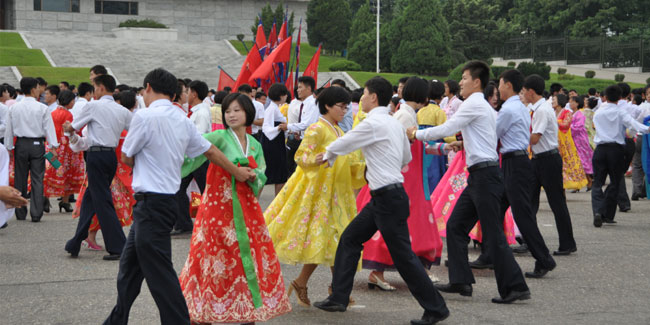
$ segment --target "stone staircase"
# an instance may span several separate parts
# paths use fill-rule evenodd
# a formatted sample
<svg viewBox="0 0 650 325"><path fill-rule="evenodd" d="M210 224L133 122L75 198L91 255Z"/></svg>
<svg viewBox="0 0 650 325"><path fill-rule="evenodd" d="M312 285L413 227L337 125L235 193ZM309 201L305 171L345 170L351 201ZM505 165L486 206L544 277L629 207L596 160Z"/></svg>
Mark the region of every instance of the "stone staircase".
<svg viewBox="0 0 650 325"><path fill-rule="evenodd" d="M19 83L14 74L12 71L11 67L6 66L2 66L1 68L0 66L0 84L5 83L7 83L15 87L17 87Z"/></svg>

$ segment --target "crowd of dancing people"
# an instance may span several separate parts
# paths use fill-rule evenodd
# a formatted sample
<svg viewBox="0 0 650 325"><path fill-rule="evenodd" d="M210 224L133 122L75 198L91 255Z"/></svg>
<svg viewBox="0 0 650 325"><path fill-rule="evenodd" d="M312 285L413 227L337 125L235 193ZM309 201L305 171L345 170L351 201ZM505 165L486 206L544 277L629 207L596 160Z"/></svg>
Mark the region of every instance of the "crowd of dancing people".
<svg viewBox="0 0 650 325"><path fill-rule="evenodd" d="M548 88L543 78L509 69L492 81L487 64L474 60L464 66L461 82L402 78L396 86L380 76L369 79L361 89L349 89L343 80L334 80L329 87L317 88L313 77L301 76L294 90L277 83L265 89L243 84L235 89L211 90L205 81L180 79L161 68L148 73L139 87L119 85L101 64L90 69L89 83L48 85L42 78L23 77L18 87L0 84L0 224L2 228L30 217L32 222L39 222L57 200L59 210L79 220L71 238L62 246L72 259L87 250L107 251L104 260L119 260L116 304L104 324L125 324L145 278L164 324L251 323L263 321L291 312L291 295L298 305L342 312L355 303L352 291L355 273L361 268L369 270L368 289L397 290L383 275L396 269L425 313L411 324L434 324L447 318L450 313L440 292L472 296L474 280L472 269L493 268L499 293L491 302L505 305L532 297L525 279L541 278L556 268L555 256L571 255L577 251L565 190L590 192L594 227L617 223L614 214L631 210L630 202L650 197L649 163L650 86L635 90L623 82L582 94L555 83ZM556 250L550 251L539 229L537 216L542 188L554 216L559 240ZM319 265L330 268L332 275L327 300L311 303L308 291L310 277ZM191 235L189 254L179 276L173 268L171 240ZM444 236L447 250L448 281L441 281L430 266L441 264ZM523 273L514 256L528 251L536 261L534 269ZM303 265L299 275L285 286L281 264ZM468 244L480 244L481 254L475 261L468 260ZM258 200L264 188L273 200L264 210ZM632 196L627 193L626 172L631 174Z"/></svg>

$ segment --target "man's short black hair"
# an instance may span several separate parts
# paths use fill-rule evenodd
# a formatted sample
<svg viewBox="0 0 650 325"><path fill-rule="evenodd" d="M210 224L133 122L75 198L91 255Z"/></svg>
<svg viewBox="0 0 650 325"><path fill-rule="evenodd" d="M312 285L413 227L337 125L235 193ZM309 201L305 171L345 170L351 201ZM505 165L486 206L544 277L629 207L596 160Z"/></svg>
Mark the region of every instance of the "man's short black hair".
<svg viewBox="0 0 650 325"><path fill-rule="evenodd" d="M351 102L355 103L359 103L362 95L363 95L363 88L358 88L351 92Z"/></svg>
<svg viewBox="0 0 650 325"><path fill-rule="evenodd" d="M222 104L222 103L224 99L229 93L224 90L220 91L215 92L214 101L216 104Z"/></svg>
<svg viewBox="0 0 650 325"><path fill-rule="evenodd" d="M46 86L48 85L47 81L46 81L41 77L37 77L36 79L38 83L39 86Z"/></svg>
<svg viewBox="0 0 650 325"><path fill-rule="evenodd" d="M365 88L367 88L369 93L377 95L378 103L379 106L388 106L389 103L392 96L392 86L389 81L384 78L380 76L375 76L367 81L365 84Z"/></svg>
<svg viewBox="0 0 650 325"><path fill-rule="evenodd" d="M557 92L560 92L563 88L563 86L559 83L552 83L550 86L550 92L553 94Z"/></svg>
<svg viewBox="0 0 650 325"><path fill-rule="evenodd" d="M429 81L429 85L428 96L430 100L439 101L444 95L445 90L444 85L445 84L437 80L431 80L433 81Z"/></svg>
<svg viewBox="0 0 650 325"><path fill-rule="evenodd" d="M184 88L186 88L186 86L183 80L181 79L177 79L177 85L175 94L173 100L175 102L180 102L183 92Z"/></svg>
<svg viewBox="0 0 650 325"><path fill-rule="evenodd" d="M46 88L46 91L49 91L51 95L53 95L58 98L59 95L61 91L59 87L56 85L51 85Z"/></svg>
<svg viewBox="0 0 650 325"><path fill-rule="evenodd" d="M238 87L237 91L241 93L251 94L252 92L252 87L250 85L246 84L243 84Z"/></svg>
<svg viewBox="0 0 650 325"><path fill-rule="evenodd" d="M632 102L636 105L641 105L643 103L643 99L642 95L639 94L635 94L632 99Z"/></svg>
<svg viewBox="0 0 650 325"><path fill-rule="evenodd" d="M94 90L94 89L92 85L86 82L81 82L78 87L78 95L82 97L83 97L88 93L90 92L91 94Z"/></svg>
<svg viewBox="0 0 650 325"><path fill-rule="evenodd" d="M545 83L544 79L540 76L536 74L532 74L525 78L523 85L523 88L530 89L531 89L538 95L543 95L545 88Z"/></svg>
<svg viewBox="0 0 650 325"><path fill-rule="evenodd" d="M273 101L280 101L282 96L287 95L288 97L289 93L289 92L285 85L280 83L275 83L269 88L268 93L268 98L272 100ZM258 94L260 94L259 91Z"/></svg>
<svg viewBox="0 0 650 325"><path fill-rule="evenodd" d="M588 98L587 104L590 109L593 109L597 107L598 105L598 98L594 97L589 97L591 98Z"/></svg>
<svg viewBox="0 0 650 325"><path fill-rule="evenodd" d="M65 81L61 81L60 84L63 84L65 87L70 88L70 84L69 83Z"/></svg>
<svg viewBox="0 0 650 325"><path fill-rule="evenodd" d="M428 101L428 96L429 86L426 80L418 77L410 77L406 82L402 91L402 98L406 101L410 101L426 105Z"/></svg>
<svg viewBox="0 0 650 325"><path fill-rule="evenodd" d="M204 100L206 97L208 93L209 89L207 85L204 81L197 80L193 80L188 86L192 91L196 92L197 95L200 100Z"/></svg>
<svg viewBox="0 0 650 325"><path fill-rule="evenodd" d="M124 91L129 91L133 89L129 86L125 84L119 84L121 85L117 85L116 88L118 90L121 92Z"/></svg>
<svg viewBox="0 0 650 325"><path fill-rule="evenodd" d="M463 67L462 72L469 71L470 76L474 79L479 79L481 84L481 89L484 89L487 85L489 81L490 77L490 68L486 63L482 61L475 60L469 62Z"/></svg>
<svg viewBox="0 0 650 325"><path fill-rule="evenodd" d="M454 80L450 79L448 80L446 80L445 83L449 89L449 93L454 94L452 95L457 95L460 90L460 87L458 82Z"/></svg>
<svg viewBox="0 0 650 325"><path fill-rule="evenodd" d="M59 105L65 107L75 99L75 96L73 92L69 90L65 90L61 91L58 97L58 99Z"/></svg>
<svg viewBox="0 0 650 325"><path fill-rule="evenodd" d="M403 77L398 80L398 84L406 84L406 83L410 77Z"/></svg>
<svg viewBox="0 0 650 325"><path fill-rule="evenodd" d="M309 76L300 76L302 77L298 78L298 83L302 83L304 85L310 87L312 93L313 92L314 92L316 88L316 83L313 77Z"/></svg>
<svg viewBox="0 0 650 325"><path fill-rule="evenodd" d="M622 95L622 90L620 86L618 85L611 85L605 89L605 94L608 102L612 102L616 103L617 102L621 99Z"/></svg>
<svg viewBox="0 0 650 325"><path fill-rule="evenodd" d="M129 91L124 91L119 93L119 96L120 104L126 108L130 110L134 109L135 108L137 103L136 99L136 95L134 91L128 90Z"/></svg>
<svg viewBox="0 0 650 325"><path fill-rule="evenodd" d="M555 95L557 102L558 106L562 107L563 108L565 107L568 101L568 97L565 95L561 93Z"/></svg>
<svg viewBox="0 0 650 325"><path fill-rule="evenodd" d="M170 99L174 98L178 81L176 77L172 74L166 70L162 68L158 68L149 72L146 76L143 82L143 86L146 88L148 83L151 86L152 90L156 93L167 95Z"/></svg>
<svg viewBox="0 0 650 325"><path fill-rule="evenodd" d="M267 97L267 94L262 91L257 91L255 95L255 99L259 99L263 97Z"/></svg>
<svg viewBox="0 0 650 325"><path fill-rule="evenodd" d="M32 89L37 88L39 84L38 80L34 78L30 77L23 77L20 82L20 87L22 92L26 95L30 95Z"/></svg>
<svg viewBox="0 0 650 325"><path fill-rule="evenodd" d="M347 106L350 101L350 96L348 92L345 88L339 87L329 87L322 90L318 96L317 100L319 108L320 114L324 115L328 113L326 106L333 106L339 103L343 103Z"/></svg>
<svg viewBox="0 0 650 325"><path fill-rule="evenodd" d="M96 75L107 75L108 73L107 69L102 65L96 65L90 68L91 73L92 72Z"/></svg>
<svg viewBox="0 0 650 325"><path fill-rule="evenodd" d="M101 75L99 76L98 76L93 79L93 83L96 85L103 85L108 92L114 92L116 88L116 83L115 78L109 75Z"/></svg>
<svg viewBox="0 0 650 325"><path fill-rule="evenodd" d="M499 78L499 79L503 79L504 83L508 83L507 82L511 83L514 91L517 95L520 92L523 86L524 82L524 75L518 70L514 69L510 69L503 72Z"/></svg>
<svg viewBox="0 0 650 325"><path fill-rule="evenodd" d="M617 84L621 90L621 97L622 99L626 99L629 95L631 91L630 85L624 82L622 82Z"/></svg>
<svg viewBox="0 0 650 325"><path fill-rule="evenodd" d="M573 89L570 89L568 92L568 93L573 92L578 93L577 90Z"/></svg>
<svg viewBox="0 0 650 325"><path fill-rule="evenodd" d="M251 126L255 118L256 110L252 101L250 97L244 94L238 92L236 93L232 93L228 95L223 99L222 106L222 122L225 128L229 128L226 118L226 112L229 106L236 100L240 106L244 110L246 117L246 121L245 126Z"/></svg>
<svg viewBox="0 0 650 325"><path fill-rule="evenodd" d="M227 86L223 88L223 92L224 91L228 93L230 93L232 90L232 88L228 86Z"/></svg>
<svg viewBox="0 0 650 325"><path fill-rule="evenodd" d="M332 87L334 85L342 86L340 87L346 88L346 84L344 80L340 79L335 79L331 81L331 83Z"/></svg>
<svg viewBox="0 0 650 325"><path fill-rule="evenodd" d="M591 96L595 96L597 91L596 92L596 88L592 88L594 87L588 89L588 94Z"/></svg>

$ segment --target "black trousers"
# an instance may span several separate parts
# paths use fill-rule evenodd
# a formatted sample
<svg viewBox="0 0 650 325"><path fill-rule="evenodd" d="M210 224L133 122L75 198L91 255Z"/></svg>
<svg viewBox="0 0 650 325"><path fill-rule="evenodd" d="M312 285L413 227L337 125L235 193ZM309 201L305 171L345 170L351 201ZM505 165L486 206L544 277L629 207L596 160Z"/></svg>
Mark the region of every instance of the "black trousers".
<svg viewBox="0 0 650 325"><path fill-rule="evenodd" d="M487 245L488 254L493 260L495 275L500 296L504 297L513 291L526 291L528 288L520 268L511 251L502 228L501 203L504 192L504 185L497 166L484 168L470 172L467 186L459 198L447 223L447 235L449 270L449 279L451 284L467 284L476 283L468 262L468 253L469 233L476 223L480 220L483 233L483 240Z"/></svg>
<svg viewBox="0 0 650 325"><path fill-rule="evenodd" d="M28 198L27 193L28 188L27 184L28 176L31 176L30 206L29 210L31 218L36 221L42 219L44 203L43 182L45 170L45 160L44 156L45 152L44 138L28 138L20 137L16 139L14 156L15 170L15 186L21 193L24 198ZM15 208L16 219L25 220L27 213L27 207Z"/></svg>
<svg viewBox="0 0 650 325"><path fill-rule="evenodd" d="M147 280L147 284L160 313L161 324L190 324L189 314L176 272L173 267L171 241L170 232L175 221L176 201L173 194L150 194L137 202L133 210L134 223L130 230L121 258L117 280L117 288L118 294L117 303L104 324L127 324L131 306L139 294L143 280Z"/></svg>
<svg viewBox="0 0 650 325"><path fill-rule="evenodd" d="M426 312L439 316L447 315L449 311L442 297L433 285L417 256L412 252L407 221L409 214L409 199L403 188L387 190L380 195L373 196L371 200L351 222L342 234L336 253L333 275L331 300L342 304L348 305L354 277L363 248L363 244L373 236L377 230L381 232L390 254L399 273L406 283L411 293Z"/></svg>
<svg viewBox="0 0 650 325"><path fill-rule="evenodd" d="M624 177L623 166L625 162L621 158L624 154L624 146L615 143L597 144L592 160L594 175L591 197L592 199L592 209L594 216L597 212L607 219L614 219L616 211L617 199L621 182L620 178ZM610 182L604 193L602 187L605 183L607 176L609 176Z"/></svg>
<svg viewBox="0 0 650 325"><path fill-rule="evenodd" d="M514 220L524 239L531 253L536 260L535 267L549 269L555 268L556 264L547 247L538 227L535 215L533 213L531 205L531 186L533 183L533 171L532 166L528 157L524 155L502 159L502 164L501 171L504 178L505 194L501 202L501 210L502 222L508 207L511 207ZM482 246L482 252L486 253L480 257L483 261L491 261L485 242Z"/></svg>
<svg viewBox="0 0 650 325"><path fill-rule="evenodd" d="M209 165L209 161L207 161L193 172L186 177L182 178L179 191L175 195L179 211L176 216L176 220L174 225L174 229L183 230L193 230L193 222L191 218L189 210L190 206L190 200L187 195L187 190L192 180L195 180L202 195L205 189L207 172Z"/></svg>
<svg viewBox="0 0 650 325"><path fill-rule="evenodd" d="M622 177L620 179L620 183L618 188L617 203L620 209L629 209L631 206L630 198L627 192L625 174L630 166L633 159L634 155L636 149L634 140L630 138L626 138L625 143L623 155L623 164L621 168Z"/></svg>
<svg viewBox="0 0 650 325"><path fill-rule="evenodd" d="M90 151L87 155L86 169L88 180L88 187L82 199L80 215L75 235L66 245L66 251L71 252L79 252L82 241L86 239L88 235L88 230L93 216L96 215L100 224L106 248L109 253L118 254L122 252L126 239L125 235L116 213L113 203L110 186L116 172L117 164L117 159L114 151Z"/></svg>
<svg viewBox="0 0 650 325"><path fill-rule="evenodd" d="M287 157L288 173L289 177L294 173L297 166L294 159L296 151L297 151L302 141L303 140L298 140L289 138L287 141L287 146L288 148L287 153Z"/></svg>
<svg viewBox="0 0 650 325"><path fill-rule="evenodd" d="M539 208L539 201L542 187L544 188L549 204L554 216L559 238L559 250L571 250L577 247L573 234L571 219L569 211L566 202L566 198L564 193L562 169L563 167L562 159L559 153L550 155L539 158L533 158L531 162L534 174L531 203L533 211L535 217Z"/></svg>

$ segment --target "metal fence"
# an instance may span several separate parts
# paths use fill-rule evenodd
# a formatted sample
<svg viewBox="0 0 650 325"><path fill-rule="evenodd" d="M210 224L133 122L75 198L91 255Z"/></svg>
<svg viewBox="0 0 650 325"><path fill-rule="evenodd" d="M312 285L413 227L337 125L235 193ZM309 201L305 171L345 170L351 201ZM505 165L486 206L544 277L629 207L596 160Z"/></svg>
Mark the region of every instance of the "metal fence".
<svg viewBox="0 0 650 325"><path fill-rule="evenodd" d="M512 59L527 59L531 58L535 61L565 61L569 64L601 64L603 68L641 67L643 72L650 72L650 42L639 41L623 42L605 38L598 38L575 40L564 37L562 38L549 38L545 39L525 38L512 39L504 42L502 46L496 46L493 52L495 56L502 56L505 60Z"/></svg>

